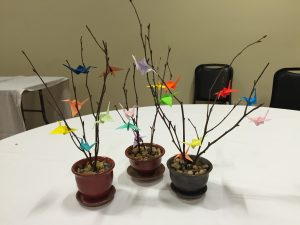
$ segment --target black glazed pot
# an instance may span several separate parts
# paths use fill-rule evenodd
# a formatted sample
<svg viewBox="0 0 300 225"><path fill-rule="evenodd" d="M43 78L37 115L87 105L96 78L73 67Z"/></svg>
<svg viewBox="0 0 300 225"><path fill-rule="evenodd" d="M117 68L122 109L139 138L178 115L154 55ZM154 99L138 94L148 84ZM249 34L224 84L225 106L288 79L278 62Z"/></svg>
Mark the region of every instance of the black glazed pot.
<svg viewBox="0 0 300 225"><path fill-rule="evenodd" d="M199 157L198 161L209 166L206 173L202 175L189 175L178 172L173 168L172 169L171 165L175 156L172 156L167 162L167 167L169 168L170 176L172 182L171 187L175 192L180 194L184 196L199 196L205 193L207 189L206 185L209 177L209 174L213 168L213 167L210 161L202 157ZM191 158L194 159L196 155L190 155Z"/></svg>

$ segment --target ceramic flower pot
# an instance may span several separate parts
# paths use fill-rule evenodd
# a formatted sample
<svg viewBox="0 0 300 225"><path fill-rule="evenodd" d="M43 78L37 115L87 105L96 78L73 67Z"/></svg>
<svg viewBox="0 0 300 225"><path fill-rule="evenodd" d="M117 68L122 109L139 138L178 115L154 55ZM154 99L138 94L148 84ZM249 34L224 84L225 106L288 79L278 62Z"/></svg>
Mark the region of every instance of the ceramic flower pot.
<svg viewBox="0 0 300 225"><path fill-rule="evenodd" d="M144 176L150 176L157 172L159 173L164 172L164 166L163 168L163 172L160 168L160 171L159 168L163 166L161 163L161 159L162 157L165 153L165 149L161 146L156 144L152 144L153 147L157 149L159 148L160 149L160 153L157 157L153 158L145 159L139 159L135 157L132 156L133 146L129 146L125 151L125 155L129 158L129 161L131 166L139 175ZM144 143L145 147L150 147L150 143Z"/></svg>
<svg viewBox="0 0 300 225"><path fill-rule="evenodd" d="M208 169L207 167L205 174L190 175L180 172L177 171L171 166L174 160L175 155L167 161L167 167L169 168L170 176L172 183L171 182L171 187L176 193L182 195L180 196L192 197L196 197L200 196L206 192L207 188L206 184L207 184L209 176L209 174L213 168L213 167L210 161L202 157L201 156L198 160L201 164L205 164L208 165ZM190 155L191 159L195 159L195 155Z"/></svg>
<svg viewBox="0 0 300 225"><path fill-rule="evenodd" d="M92 174L86 174L78 172L78 168L82 168L87 162L87 159L82 159L73 164L71 169L74 174L78 189L79 190L76 195L77 200L82 204L86 206L98 206L106 203L112 200L114 196L115 190L114 186L112 185L113 177L113 169L115 165L114 161L107 157L100 157L96 158L100 161L103 161L111 165L109 169L102 173Z"/></svg>

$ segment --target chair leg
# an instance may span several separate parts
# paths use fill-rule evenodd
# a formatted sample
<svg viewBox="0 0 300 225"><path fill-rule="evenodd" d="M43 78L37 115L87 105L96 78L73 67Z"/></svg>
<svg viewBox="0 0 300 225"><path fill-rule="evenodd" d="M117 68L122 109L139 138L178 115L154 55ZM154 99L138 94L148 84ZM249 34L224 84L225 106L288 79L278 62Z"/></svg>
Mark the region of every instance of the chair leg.
<svg viewBox="0 0 300 225"><path fill-rule="evenodd" d="M24 123L25 127L26 131L27 130L26 125L26 120L24 112L23 103L21 99L21 111Z"/></svg>
<svg viewBox="0 0 300 225"><path fill-rule="evenodd" d="M48 120L46 116L45 107L43 97L42 90L39 90L39 95L41 107L41 110L44 122L47 124L49 124Z"/></svg>

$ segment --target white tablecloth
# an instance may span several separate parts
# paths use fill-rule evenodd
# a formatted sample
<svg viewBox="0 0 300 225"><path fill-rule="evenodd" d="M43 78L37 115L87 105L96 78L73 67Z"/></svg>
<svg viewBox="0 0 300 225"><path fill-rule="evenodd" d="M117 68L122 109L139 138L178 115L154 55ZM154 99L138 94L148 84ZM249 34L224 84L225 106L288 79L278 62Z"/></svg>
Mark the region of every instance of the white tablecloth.
<svg viewBox="0 0 300 225"><path fill-rule="evenodd" d="M46 90L44 86L40 80L37 76L12 76L8 77L4 76L0 76L0 100L1 104L0 113L0 139L22 132L26 130L21 110L21 105L22 95L24 91L28 91L32 92L34 91L43 90L44 99L50 99ZM69 87L68 78L64 77L43 77L44 81L53 92L61 107L63 112L67 115L69 115L69 108L64 104L60 104L61 99L69 98L70 94L69 91ZM45 100L45 104L47 116L52 123L57 117L54 112L52 108L48 106L48 101Z"/></svg>
<svg viewBox="0 0 300 225"><path fill-rule="evenodd" d="M269 120L263 125L257 127L247 119L231 133L209 149L204 156L212 162L214 166L209 178L207 191L201 198L193 200L184 200L177 197L170 188L170 180L167 167L162 180L146 183L136 182L131 179L126 172L129 162L124 153L126 147L132 144L133 134L124 130L115 130L122 123L116 113L112 112L115 122L102 124L100 133L101 147L100 153L114 159L115 163L113 184L116 189L115 199L109 204L95 208L84 208L77 201L75 195L77 191L75 180L70 168L73 163L83 157L82 153L75 149L69 136L57 135L50 135L49 132L56 127L56 123L27 131L0 141L0 225L38 225L42 224L77 225L87 224L108 225L116 224L145 225L169 224L173 225L192 224L267 225L300 224L299 212L300 208L300 157L299 142L300 112L290 110L270 109L268 116ZM172 143L167 130L159 118L155 142L165 147L166 153L162 161L164 165L168 158L178 153ZM191 119L199 129L204 127L205 105L185 105L186 117ZM153 107L140 108L140 126L142 134L147 136L145 142L150 138L150 127L154 111ZM210 134L209 140L221 133L236 120L244 108L239 106L226 123L216 132ZM180 126L181 115L178 105L171 108L167 106L166 111L167 115ZM215 114L212 118L212 126L226 112L230 110L230 106L219 105L214 109ZM88 141L92 142L93 128L93 121L91 116L84 116ZM192 127L187 124L186 140L191 140L195 135ZM78 117L70 120L71 127L79 128L80 123ZM261 108L254 113L255 116L264 115L268 108ZM82 132L78 130L80 136Z"/></svg>

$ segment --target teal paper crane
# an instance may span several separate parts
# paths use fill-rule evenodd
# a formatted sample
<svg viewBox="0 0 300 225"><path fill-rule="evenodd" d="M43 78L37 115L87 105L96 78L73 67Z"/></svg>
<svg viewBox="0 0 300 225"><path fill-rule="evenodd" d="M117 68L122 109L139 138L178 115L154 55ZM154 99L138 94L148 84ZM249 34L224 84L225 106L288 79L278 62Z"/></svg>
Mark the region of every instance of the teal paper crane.
<svg viewBox="0 0 300 225"><path fill-rule="evenodd" d="M81 139L80 144L80 148L85 151L90 152L91 148L96 144L94 143L91 145L89 145L85 140L84 142L83 138L79 138Z"/></svg>
<svg viewBox="0 0 300 225"><path fill-rule="evenodd" d="M135 125L129 122L127 123L125 123L117 128L115 129L125 129L129 130L130 129L134 131L139 131L140 129Z"/></svg>

